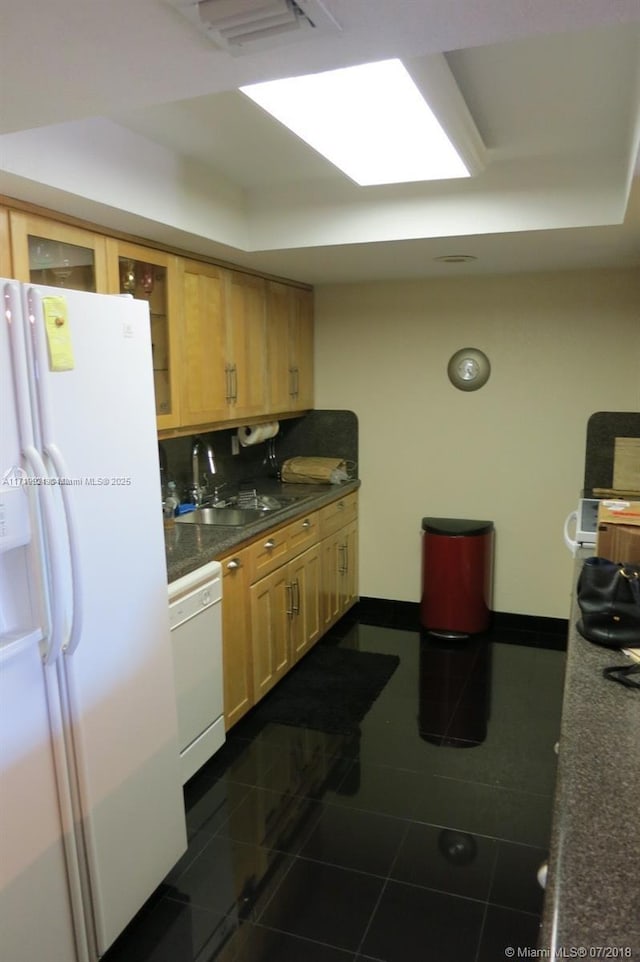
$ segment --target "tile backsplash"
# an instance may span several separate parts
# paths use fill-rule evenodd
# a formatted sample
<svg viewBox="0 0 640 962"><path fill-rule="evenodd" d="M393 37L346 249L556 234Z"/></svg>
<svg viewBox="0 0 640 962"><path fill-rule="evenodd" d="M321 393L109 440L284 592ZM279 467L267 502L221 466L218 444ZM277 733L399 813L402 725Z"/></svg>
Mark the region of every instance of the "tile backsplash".
<svg viewBox="0 0 640 962"><path fill-rule="evenodd" d="M237 436L237 428L208 432L159 442L161 465L165 466L163 480L176 480L180 501L186 501L192 481L192 466L191 455L194 438L198 436L213 447L216 469L216 483L227 482L240 483L259 478L275 477L277 469L286 459L296 456L338 457L348 462L350 476L357 477L358 447L358 424L356 415L352 411L336 410L315 410L301 417L281 421L279 432L273 442L275 465L269 461L269 442L240 448L238 455L232 454L232 438ZM201 451L200 470L202 476L206 469L206 455Z"/></svg>

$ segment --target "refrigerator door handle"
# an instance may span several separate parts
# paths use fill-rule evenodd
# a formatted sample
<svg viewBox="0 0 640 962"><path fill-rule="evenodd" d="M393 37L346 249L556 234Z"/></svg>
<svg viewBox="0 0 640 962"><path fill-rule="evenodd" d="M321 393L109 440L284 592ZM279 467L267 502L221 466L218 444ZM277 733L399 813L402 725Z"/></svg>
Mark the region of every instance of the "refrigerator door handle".
<svg viewBox="0 0 640 962"><path fill-rule="evenodd" d="M71 623L69 638L62 648L65 655L72 655L78 646L82 629L83 601L80 572L77 528L67 485L60 485L66 523L66 531L69 553L69 559L71 570L71 592L72 596ZM56 473L59 478L68 478L70 474L61 451L55 443L46 443L45 452L51 460Z"/></svg>
<svg viewBox="0 0 640 962"><path fill-rule="evenodd" d="M70 763L64 735L65 724L61 699L61 683L64 677L59 665L45 668L44 676L47 693L47 703L51 734L52 754L56 777L59 810L63 832L63 844L65 856L72 919L78 958L75 962L92 962L97 954L89 949L90 926L83 896L83 889L80 848L77 832L79 817L75 815L78 805L74 804L73 791L69 777Z"/></svg>
<svg viewBox="0 0 640 962"><path fill-rule="evenodd" d="M63 597L64 593L63 562L59 540L56 535L55 517L56 517L53 491L49 485L38 485L40 496L39 502L41 508L48 553L50 581L47 602L48 624L44 639L43 661L48 664L54 663L61 654L65 634ZM37 449L30 444L23 448L23 455L32 472L33 478L46 478L48 473Z"/></svg>
<svg viewBox="0 0 640 962"><path fill-rule="evenodd" d="M59 537L55 499L48 472L34 438L34 429L31 415L32 407L29 389L28 363L25 338L19 320L23 313L21 303L21 288L17 282L10 281L4 287L4 305L14 372L14 380L22 455L31 473L30 484L35 488L45 543L36 549L36 554L45 584L44 599L47 624L43 635L42 654L44 664L54 664L60 656L65 639L65 560L62 541Z"/></svg>
<svg viewBox="0 0 640 962"><path fill-rule="evenodd" d="M58 482L57 487L61 488L61 494L64 513L64 534L53 542L62 552L62 544L66 540L68 548L67 559L71 573L71 591L66 595L71 604L70 615L69 638L63 641L56 639L56 658L61 650L66 654L72 654L79 642L82 623L82 604L77 531L67 486ZM38 444L53 466L55 474L45 470L45 475L53 481L70 477L64 458L52 435L49 415L50 401L48 395L47 380L38 378L38 394L39 398L41 439ZM36 372L40 363L42 371L48 370L48 349L45 335L44 312L41 293L37 288L29 287L26 293L27 315L30 321L31 340ZM34 323L37 318L41 323Z"/></svg>

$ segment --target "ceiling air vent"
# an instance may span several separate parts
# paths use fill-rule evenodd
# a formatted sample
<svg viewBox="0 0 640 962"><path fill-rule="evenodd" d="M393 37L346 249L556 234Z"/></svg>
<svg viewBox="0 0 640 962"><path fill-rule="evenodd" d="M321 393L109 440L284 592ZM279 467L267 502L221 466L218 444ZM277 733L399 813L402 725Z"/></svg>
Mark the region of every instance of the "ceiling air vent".
<svg viewBox="0 0 640 962"><path fill-rule="evenodd" d="M235 55L273 47L295 40L339 32L341 28L320 0L199 0L167 0L217 45Z"/></svg>

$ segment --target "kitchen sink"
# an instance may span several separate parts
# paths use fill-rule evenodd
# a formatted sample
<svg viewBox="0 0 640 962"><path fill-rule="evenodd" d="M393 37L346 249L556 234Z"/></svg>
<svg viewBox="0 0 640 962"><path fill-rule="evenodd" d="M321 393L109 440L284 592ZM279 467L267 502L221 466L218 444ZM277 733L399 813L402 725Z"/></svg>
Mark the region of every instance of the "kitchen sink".
<svg viewBox="0 0 640 962"><path fill-rule="evenodd" d="M264 496L259 495L250 499L250 503L233 498L218 506L206 506L198 507L193 511L176 517L176 522L228 526L243 526L283 510L299 500L303 500L305 496L280 497Z"/></svg>
<svg viewBox="0 0 640 962"><path fill-rule="evenodd" d="M235 507L223 507L200 507L191 512L176 517L176 523L189 523L234 526L241 526L263 518L270 512L266 509Z"/></svg>

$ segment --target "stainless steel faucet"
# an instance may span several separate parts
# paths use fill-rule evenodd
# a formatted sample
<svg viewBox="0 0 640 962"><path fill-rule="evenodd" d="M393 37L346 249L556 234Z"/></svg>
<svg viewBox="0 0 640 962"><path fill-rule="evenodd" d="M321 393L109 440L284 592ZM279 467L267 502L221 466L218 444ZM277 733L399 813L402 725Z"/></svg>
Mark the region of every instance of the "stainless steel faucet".
<svg viewBox="0 0 640 962"><path fill-rule="evenodd" d="M200 454L202 447L206 452L209 472L212 476L216 474L216 469L214 453L212 446L199 437L195 437L192 446L192 485L190 489L190 495L194 504L199 506L202 502L203 494L203 488L200 482L200 470L199 466Z"/></svg>

